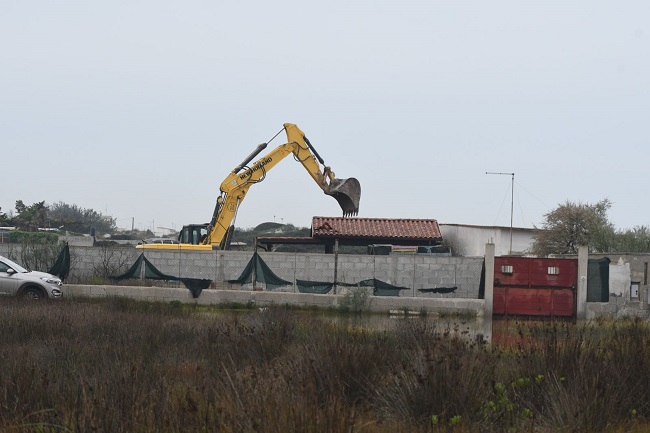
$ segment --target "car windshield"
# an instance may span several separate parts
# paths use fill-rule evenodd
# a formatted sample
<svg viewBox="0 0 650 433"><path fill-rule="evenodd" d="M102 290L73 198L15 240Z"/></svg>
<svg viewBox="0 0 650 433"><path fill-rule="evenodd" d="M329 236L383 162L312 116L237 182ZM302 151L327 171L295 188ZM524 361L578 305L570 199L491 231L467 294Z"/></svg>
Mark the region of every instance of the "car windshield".
<svg viewBox="0 0 650 433"><path fill-rule="evenodd" d="M16 263L6 258L2 258L1 261L12 268L16 271L21 273L25 273L29 272L29 270L24 268Z"/></svg>

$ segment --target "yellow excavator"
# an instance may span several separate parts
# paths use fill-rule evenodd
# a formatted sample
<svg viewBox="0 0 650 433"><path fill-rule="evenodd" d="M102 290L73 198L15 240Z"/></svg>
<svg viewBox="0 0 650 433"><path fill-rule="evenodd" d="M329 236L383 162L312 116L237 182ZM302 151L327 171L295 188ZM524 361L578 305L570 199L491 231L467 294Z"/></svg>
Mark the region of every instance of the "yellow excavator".
<svg viewBox="0 0 650 433"><path fill-rule="evenodd" d="M168 250L210 250L217 249L228 250L234 229L234 223L239 207L244 199L248 190L251 186L264 180L267 172L287 156L292 154L295 160L300 162L324 193L333 197L337 200L345 216L358 215L361 190L359 182L356 178L338 179L330 167L325 165L323 160L301 130L295 124L285 123L282 130L273 137L271 141L284 130L288 141L258 159L251 166L247 165L266 148L268 143L261 144L223 180L210 223L184 225L179 235L179 243L174 244L141 242L136 248L143 249Z"/></svg>

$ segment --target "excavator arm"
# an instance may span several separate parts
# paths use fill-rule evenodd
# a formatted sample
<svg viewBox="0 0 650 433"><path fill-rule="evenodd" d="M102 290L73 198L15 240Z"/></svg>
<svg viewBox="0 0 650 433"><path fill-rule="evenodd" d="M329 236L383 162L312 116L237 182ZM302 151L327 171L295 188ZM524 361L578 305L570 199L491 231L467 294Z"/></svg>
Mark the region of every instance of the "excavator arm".
<svg viewBox="0 0 650 433"><path fill-rule="evenodd" d="M316 151L304 134L296 125L287 123L283 125L287 136L287 142L281 145L255 161L251 166L246 165L266 148L266 142L260 145L239 165L225 178L220 187L221 193L217 200L213 215L207 230L207 236L200 243L204 245L218 245L222 249L228 249L233 229L233 225L238 209L251 186L264 180L267 172L289 155L302 164L312 178L326 194L334 197L339 203L345 216L357 215L359 209L360 193L360 184L356 178L338 179Z"/></svg>

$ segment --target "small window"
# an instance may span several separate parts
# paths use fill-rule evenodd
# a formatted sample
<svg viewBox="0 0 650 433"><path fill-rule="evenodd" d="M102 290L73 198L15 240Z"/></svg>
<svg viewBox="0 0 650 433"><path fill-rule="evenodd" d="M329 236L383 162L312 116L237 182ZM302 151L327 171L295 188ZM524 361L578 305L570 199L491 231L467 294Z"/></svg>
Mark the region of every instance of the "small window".
<svg viewBox="0 0 650 433"><path fill-rule="evenodd" d="M548 267L548 275L558 275L560 274L560 270L559 267L555 267L551 266L553 267Z"/></svg>
<svg viewBox="0 0 650 433"><path fill-rule="evenodd" d="M503 265L502 264L501 269L502 274L513 274L513 266L511 265Z"/></svg>

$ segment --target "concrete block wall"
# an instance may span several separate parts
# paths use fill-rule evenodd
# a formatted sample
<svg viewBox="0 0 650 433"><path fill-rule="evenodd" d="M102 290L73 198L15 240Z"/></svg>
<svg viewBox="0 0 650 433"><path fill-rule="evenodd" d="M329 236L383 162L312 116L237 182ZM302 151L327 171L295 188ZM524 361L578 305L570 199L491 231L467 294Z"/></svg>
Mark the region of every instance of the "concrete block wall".
<svg viewBox="0 0 650 433"><path fill-rule="evenodd" d="M62 236L59 236L59 243L63 242L67 242L71 246L85 246L90 247L94 245L95 239L90 236L79 236L66 235Z"/></svg>
<svg viewBox="0 0 650 433"><path fill-rule="evenodd" d="M628 254L606 254L590 255L589 259L599 259L607 256L611 261L610 268L621 264L629 266L629 278L630 282L639 282L639 298L633 299L630 298L629 288L619 289L624 298L633 303L636 302L639 309L650 310L650 282L648 277L650 265L650 254L637 253L635 254L630 253Z"/></svg>
<svg viewBox="0 0 650 433"><path fill-rule="evenodd" d="M184 278L195 278L215 280L217 268L216 263L217 259L214 251L201 251L193 252L191 256L177 251L146 251L145 256L157 269L164 273Z"/></svg>
<svg viewBox="0 0 650 433"><path fill-rule="evenodd" d="M302 254L298 255L294 255L295 279L311 281L319 281L328 282L333 281L334 273L334 255L312 254ZM271 267L272 261L267 261ZM265 255L263 260L267 260Z"/></svg>
<svg viewBox="0 0 650 433"><path fill-rule="evenodd" d="M261 253L262 258L279 277L292 282L298 279L333 282L336 266L340 282L353 283L372 278L410 289L399 292L399 297L372 297L372 304L381 310L392 307L401 308L420 307L430 299L438 312L452 312L468 308L466 301L477 300L483 258L448 257L417 255L370 256L366 255L339 255L337 264L334 255L279 253ZM211 302L219 298L219 291L228 291L228 299L244 303L249 301L266 302L266 297L274 297L270 293L298 296L293 302L309 305L336 305L331 295L310 295L298 294L295 284L270 292L256 290L250 285L231 284L226 281L239 278L253 252L239 251L215 251L201 252L147 251L146 256L161 272L181 277L207 278L214 281L214 288L222 290L206 290L196 302ZM627 289L618 296L611 296L608 303L586 303L586 319L601 317L636 317L649 318L648 297L648 271L650 254L613 254L608 256L614 262L623 264L630 271L627 280L641 282L640 298L631 300ZM75 292L75 283L87 281L102 271L113 269L113 275L121 274L133 264L142 251L131 248L113 248L71 246L71 273L65 285ZM127 294L153 300L192 300L190 292L179 284L179 289L113 286L110 290L103 286L84 286L83 293L98 296ZM20 258L20 244L0 244L0 255L12 258ZM455 293L447 294L423 293L417 289L457 286ZM349 290L341 286L338 291L339 297ZM591 255L590 258L599 258L605 255Z"/></svg>
<svg viewBox="0 0 650 433"><path fill-rule="evenodd" d="M239 278L252 256L252 252L238 251L215 251L217 262L217 270L215 280L215 282L233 280Z"/></svg>
<svg viewBox="0 0 650 433"><path fill-rule="evenodd" d="M376 278L388 282L388 277L382 274L381 269L389 265L388 256L347 255L339 254L337 267L338 281L342 283L355 284L365 279ZM332 274L328 281L333 281L333 272Z"/></svg>
<svg viewBox="0 0 650 433"><path fill-rule="evenodd" d="M586 319L605 318L613 319L627 317L632 317L644 319L649 319L650 315L647 308L640 308L639 302L627 300L624 297L610 296L609 302L590 302L586 303Z"/></svg>
<svg viewBox="0 0 650 433"><path fill-rule="evenodd" d="M438 256L404 255L374 256L339 255L338 272L339 281L347 283L355 283L366 279L375 278L396 286L406 287L411 290L400 290L400 296L419 297L444 297L477 298L483 259L479 258L445 257ZM418 289L422 289L455 286L459 288L452 294L421 293Z"/></svg>
<svg viewBox="0 0 650 433"><path fill-rule="evenodd" d="M296 257L294 254L280 253L274 253L260 252L259 254L262 259L277 276L287 281L295 282L296 274ZM297 290L294 284L288 286L284 286L274 289L274 292L296 292ZM252 251L248 253L249 259L252 255ZM313 266L317 264L312 264Z"/></svg>
<svg viewBox="0 0 650 433"><path fill-rule="evenodd" d="M137 250L130 248L106 248L98 247L70 246L71 266L70 279L78 281L86 281L92 277L106 274L113 275L118 275L126 271L135 261L140 254Z"/></svg>
<svg viewBox="0 0 650 433"><path fill-rule="evenodd" d="M400 291L400 297L449 298L478 298L482 258L471 258L421 255L389 255L385 256L316 254L273 253L261 252L260 256L278 277L293 282L297 279L316 281L333 282L336 271L338 281L351 284L373 278L408 289ZM180 277L200 278L213 280L215 288L234 290L253 290L252 285L229 284L228 280L238 279L254 253L247 251L208 251L204 252L146 251L144 256L163 273ZM135 261L142 251L131 248L79 247L71 247L71 272L67 282L77 283L89 281L91 277L103 274L118 275L125 272ZM422 293L417 289L458 286L454 293L444 294ZM293 284L275 290L281 292L298 292L297 287ZM0 244L0 255L8 247Z"/></svg>

